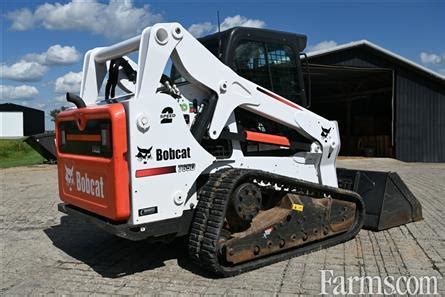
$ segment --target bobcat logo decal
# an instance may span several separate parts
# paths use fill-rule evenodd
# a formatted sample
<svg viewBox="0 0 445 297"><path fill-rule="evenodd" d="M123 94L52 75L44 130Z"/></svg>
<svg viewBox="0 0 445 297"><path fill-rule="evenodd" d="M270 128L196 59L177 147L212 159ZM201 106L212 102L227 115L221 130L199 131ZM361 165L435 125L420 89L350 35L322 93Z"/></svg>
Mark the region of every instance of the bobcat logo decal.
<svg viewBox="0 0 445 297"><path fill-rule="evenodd" d="M63 165L65 166L65 181L70 191L71 191L73 186L74 186L74 177L73 172L74 166L71 166L71 168L67 167L67 165Z"/></svg>
<svg viewBox="0 0 445 297"><path fill-rule="evenodd" d="M322 131L321 136L324 138L326 138L329 134L332 128L326 129L328 128L323 128L322 126Z"/></svg>
<svg viewBox="0 0 445 297"><path fill-rule="evenodd" d="M138 155L137 153L136 157L138 160L139 161L143 161L144 164L146 164L148 159L152 158L151 157L151 153L152 147L151 147L147 149L142 148L138 147L137 146L138 151Z"/></svg>

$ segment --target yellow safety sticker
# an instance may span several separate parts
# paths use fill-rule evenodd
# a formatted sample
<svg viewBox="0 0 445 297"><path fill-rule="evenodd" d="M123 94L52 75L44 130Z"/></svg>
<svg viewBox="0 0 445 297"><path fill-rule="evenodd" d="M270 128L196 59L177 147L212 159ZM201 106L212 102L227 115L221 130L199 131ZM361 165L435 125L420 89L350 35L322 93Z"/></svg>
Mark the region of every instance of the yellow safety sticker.
<svg viewBox="0 0 445 297"><path fill-rule="evenodd" d="M304 207L303 205L299 204L292 204L292 209L296 211L303 211Z"/></svg>

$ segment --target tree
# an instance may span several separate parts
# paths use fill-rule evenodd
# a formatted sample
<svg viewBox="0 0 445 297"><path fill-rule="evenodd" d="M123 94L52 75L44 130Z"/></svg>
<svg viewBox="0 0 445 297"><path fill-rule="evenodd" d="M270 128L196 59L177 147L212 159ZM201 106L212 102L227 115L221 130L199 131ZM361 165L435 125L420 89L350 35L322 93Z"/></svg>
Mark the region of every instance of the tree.
<svg viewBox="0 0 445 297"><path fill-rule="evenodd" d="M49 113L52 119L51 120L55 122L56 119L58 114L62 111L66 110L68 107L63 106L59 109L57 108L50 111Z"/></svg>

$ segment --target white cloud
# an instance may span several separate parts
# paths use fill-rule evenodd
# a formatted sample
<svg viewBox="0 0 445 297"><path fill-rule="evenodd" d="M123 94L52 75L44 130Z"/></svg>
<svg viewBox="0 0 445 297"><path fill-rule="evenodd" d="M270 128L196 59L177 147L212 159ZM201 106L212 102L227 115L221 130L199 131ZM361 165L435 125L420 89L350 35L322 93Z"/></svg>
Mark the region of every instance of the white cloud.
<svg viewBox="0 0 445 297"><path fill-rule="evenodd" d="M80 90L81 81L82 77L82 72L74 73L75 72L70 72L58 78L57 78L54 84L54 89L55 93L62 94L67 92L78 93Z"/></svg>
<svg viewBox="0 0 445 297"><path fill-rule="evenodd" d="M57 45L50 46L47 51L39 54L37 53L31 53L24 56L23 60L30 62L36 62L43 65L67 65L75 63L80 60L81 55L74 46L63 46L56 44Z"/></svg>
<svg viewBox="0 0 445 297"><path fill-rule="evenodd" d="M67 65L72 64L80 60L80 54L74 46L62 46L57 44L48 48L46 52L40 53L31 53L26 55L16 63L11 65L3 64L5 63L0 64L0 78L18 81L40 81L48 70L48 65Z"/></svg>
<svg viewBox="0 0 445 297"><path fill-rule="evenodd" d="M35 27L42 27L49 30L67 30L86 31L105 36L112 39L121 39L134 36L141 32L144 28L154 23L163 21L162 15L153 13L148 4L141 7L136 7L131 0L110 0L108 4L101 3L97 0L73 0L65 4L57 3L46 3L37 7L35 11L31 11L28 9L17 10L6 14L6 17L12 22L11 29L20 31L32 29Z"/></svg>
<svg viewBox="0 0 445 297"><path fill-rule="evenodd" d="M222 31L225 30L238 26L245 27L263 28L266 25L264 21L256 19L249 19L243 16L238 15L230 17L226 17L220 26Z"/></svg>
<svg viewBox="0 0 445 297"><path fill-rule="evenodd" d="M37 94L38 96L39 92L35 87L27 85L14 86L6 85L0 85L0 100L5 101L21 99L28 99L26 100L33 99Z"/></svg>
<svg viewBox="0 0 445 297"><path fill-rule="evenodd" d="M223 31L237 26L246 27L262 28L266 26L266 24L264 21L256 19L249 19L243 16L235 15L236 16L227 17L224 19L220 26L221 31ZM215 33L218 29L217 25L209 22L204 22L202 23L193 24L187 29L191 34L196 37L200 37L210 33Z"/></svg>
<svg viewBox="0 0 445 297"><path fill-rule="evenodd" d="M314 51L323 50L327 49L332 48L338 45L337 42L330 40L332 41L323 41L313 46L308 47L308 51Z"/></svg>
<svg viewBox="0 0 445 297"><path fill-rule="evenodd" d="M20 81L37 81L41 80L41 79L48 69L47 67L36 62L30 62L22 60L10 66L4 64L0 64L0 78L13 80Z"/></svg>
<svg viewBox="0 0 445 297"><path fill-rule="evenodd" d="M34 25L34 17L33 12L26 8L18 10L7 13L5 17L12 21L11 29L14 30L19 31L23 31L32 28Z"/></svg>
<svg viewBox="0 0 445 297"><path fill-rule="evenodd" d="M196 37L200 37L205 35L214 30L214 25L213 25L209 22L203 22L205 23L192 24L188 29L188 30L192 35Z"/></svg>
<svg viewBox="0 0 445 297"><path fill-rule="evenodd" d="M59 96L55 96L54 99L56 102L61 103L68 103L66 99L66 95L57 95Z"/></svg>
<svg viewBox="0 0 445 297"><path fill-rule="evenodd" d="M48 105L44 103L40 103L33 105L38 109L43 109Z"/></svg>
<svg viewBox="0 0 445 297"><path fill-rule="evenodd" d="M424 64L440 64L445 63L445 52L442 56L434 53L430 53L422 52L420 55L421 62Z"/></svg>

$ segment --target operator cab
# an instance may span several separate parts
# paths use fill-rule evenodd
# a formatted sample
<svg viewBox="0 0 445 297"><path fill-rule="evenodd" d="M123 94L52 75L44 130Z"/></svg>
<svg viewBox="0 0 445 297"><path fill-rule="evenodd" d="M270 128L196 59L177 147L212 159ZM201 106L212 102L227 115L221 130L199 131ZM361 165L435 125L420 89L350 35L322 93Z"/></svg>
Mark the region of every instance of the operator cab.
<svg viewBox="0 0 445 297"><path fill-rule="evenodd" d="M307 41L307 37L303 35L272 30L243 27L235 27L228 30L203 37L199 39L202 44L225 64L231 68L239 75L300 105L304 106L308 106L308 102L304 86L302 66L300 60L300 55L306 46ZM172 78L179 78L173 73Z"/></svg>

